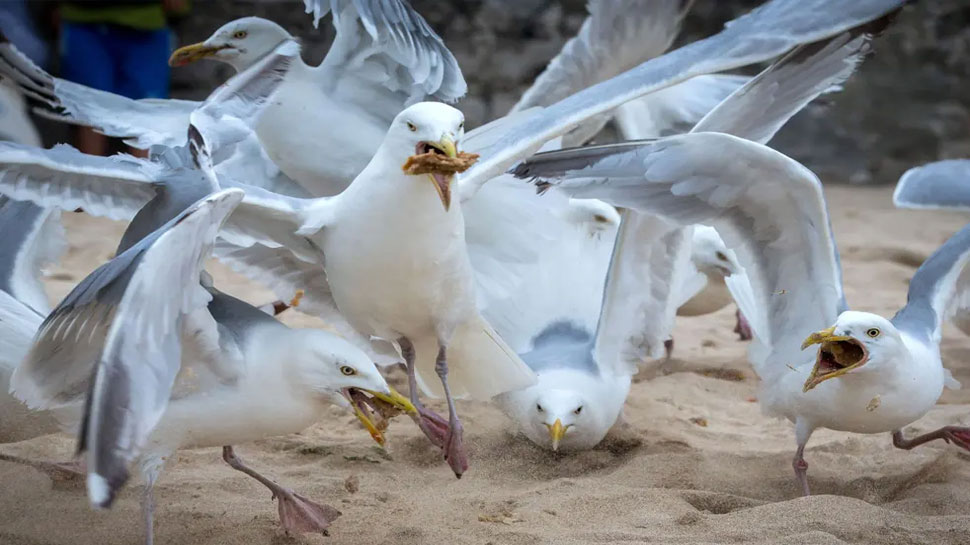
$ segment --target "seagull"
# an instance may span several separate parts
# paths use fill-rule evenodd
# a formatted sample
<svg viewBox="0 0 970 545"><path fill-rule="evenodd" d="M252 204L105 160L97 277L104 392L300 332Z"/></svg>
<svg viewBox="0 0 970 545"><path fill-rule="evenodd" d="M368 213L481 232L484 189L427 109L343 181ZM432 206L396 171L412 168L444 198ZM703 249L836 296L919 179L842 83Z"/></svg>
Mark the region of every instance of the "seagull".
<svg viewBox="0 0 970 545"><path fill-rule="evenodd" d="M708 223L722 234L748 272L755 303L742 309L752 320L756 343L748 357L762 381L759 399L766 414L786 418L794 423L797 448L792 465L804 495L810 494L804 448L816 428L871 434L891 432L895 447L908 449L938 438L970 450L970 429L950 426L907 440L900 430L923 416L936 404L944 386L959 386L942 364L939 348L941 322L958 278L970 256L970 226L961 230L924 262L911 282L906 305L890 319L870 313L849 310L844 300L839 263L820 182L812 172L795 161L760 144L720 133L693 133L636 145L573 150L540 155L516 168L519 176L538 178L578 198L598 198L682 224ZM803 350L819 344L815 355Z"/></svg>
<svg viewBox="0 0 970 545"><path fill-rule="evenodd" d="M107 508L128 477L128 466L135 461L147 486L143 501L147 524L147 542L152 542L152 487L167 458L178 448L222 445L224 461L266 485L277 499L281 523L288 532L323 531L340 512L309 500L257 473L236 456L232 443L297 432L316 421L322 407L331 402L351 407L378 443L383 443L382 419L369 409L415 411L407 400L389 388L368 356L345 339L323 331L290 329L254 307L218 291L201 269L210 254L216 235L230 213L242 206L242 189L219 190L211 159L270 95L289 57L279 54L231 80L192 115L190 150L169 150L162 155L165 165L122 158L92 158L64 149L37 152L28 148L15 149L23 158L33 152L33 175L43 176L42 165L58 164L89 185L70 187L79 194L125 178L129 186L156 193L137 213L121 241L116 257L83 280L47 318L9 293L3 299L4 343L13 345L12 353L25 354L10 378L11 392L33 409L50 411L66 429L79 429L79 452L84 452L89 500L98 507ZM38 250L16 242L9 262L27 262ZM177 163L191 151L194 170ZM32 230L23 229L22 241L31 237ZM179 212L176 207L189 199L188 208ZM193 204L193 194L209 192ZM124 208L139 200L122 201ZM22 278L12 286L26 285Z"/></svg>
<svg viewBox="0 0 970 545"><path fill-rule="evenodd" d="M2 317L30 334L4 340L27 354L11 377L11 392L33 409L50 411L66 430L79 432L79 452L85 454L89 498L96 507L109 508L119 487L128 479L128 464L135 460L147 487L143 501L147 524L147 542L152 542L152 487L167 459L179 448L222 446L225 462L265 484L279 501L280 523L289 532L323 531L340 512L311 501L265 477L244 464L229 444L300 431L317 420L321 409L329 403L353 406L362 422L378 432L362 399L364 391L405 411L411 406L390 389L366 354L335 335L323 331L290 329L248 304L199 283L200 272L220 223L242 199L242 190L230 189L208 196L101 267L82 281L46 319L25 304L18 309L4 305Z"/></svg>
<svg viewBox="0 0 970 545"><path fill-rule="evenodd" d="M909 169L899 180L893 195L893 202L896 207L926 210L953 210L970 211L970 159L954 159L935 162ZM947 314L951 322L965 334L970 335L970 272L962 275L957 281L956 296L953 300Z"/></svg>
<svg viewBox="0 0 970 545"><path fill-rule="evenodd" d="M248 142L248 149L217 169L223 174L238 178L244 172L249 183L298 197L336 195L364 168L396 114L405 106L429 98L452 103L464 95L467 88L455 58L421 16L403 0L331 0L306 0L307 12L314 11L314 23L331 11L337 37L320 66L308 66L297 56L276 97L256 127L257 140ZM135 147L147 148L153 145L184 145L189 115L199 104L182 100L134 100L51 77L6 43L0 50L0 73L16 81L35 102L38 113L66 122L91 126L108 135L124 138ZM248 17L226 23L204 42L177 49L169 62L178 67L206 57L227 63L241 73L285 42L296 39L275 22L257 17ZM266 172L267 181L257 184L253 171ZM277 177L273 162L285 176Z"/></svg>
<svg viewBox="0 0 970 545"><path fill-rule="evenodd" d="M474 267L479 279L471 278L472 246L482 246L464 232L462 208L473 208L492 188L482 186L508 167L585 120L607 112L623 102L693 77L771 59L802 43L822 39L881 16L899 6L900 1L868 0L836 11L825 1L775 0L734 21L721 33L658 57L609 80L587 88L550 106L517 112L479 128L465 136L461 113L443 104L417 103L397 115L373 159L345 190L332 198L295 199L255 188L246 189L244 201L230 217L221 236L237 248L217 250L221 258L239 266L247 274L290 293L312 283L303 302L337 310L356 329L380 343L394 343L408 365L412 402L417 400L417 388L449 398L449 417L446 422L415 402L425 434L442 448L456 475L466 467L459 424L452 396L489 397L533 384L534 375L479 314L473 282L480 288L499 275L504 254ZM479 153L481 158L452 185L457 168L410 174L401 171L406 161L416 154L437 157L436 162L469 164L458 153L459 143L465 152ZM490 224L509 236L510 245L529 231L518 224L506 229ZM87 194L86 199L104 199L104 195Z"/></svg>
<svg viewBox="0 0 970 545"><path fill-rule="evenodd" d="M668 338L675 312L679 313L700 289L686 289L701 275L700 284L707 282L705 271L721 284L723 306L732 299L723 276L742 270L733 251L727 249L713 227L703 226L679 228L662 218L626 210L628 221L616 247L589 239L583 230L570 238L568 229L551 225L565 233L559 242L562 262L543 263L552 273L536 272L536 284L503 305L489 305L490 313L498 306L508 315L499 331L538 375L538 383L533 387L500 395L495 401L533 443L555 451L591 449L601 441L619 417L634 374L645 359L655 357L662 342ZM849 77L868 50L869 35L853 29L830 39L796 48L736 91L711 112L711 118L703 122L708 128L755 134L766 141L792 116L823 91ZM571 202L606 203L573 194ZM618 149L646 143L617 144ZM520 168L531 169L532 160ZM535 158L557 155L554 151ZM594 146L573 151L600 149ZM697 306L712 304L698 300Z"/></svg>

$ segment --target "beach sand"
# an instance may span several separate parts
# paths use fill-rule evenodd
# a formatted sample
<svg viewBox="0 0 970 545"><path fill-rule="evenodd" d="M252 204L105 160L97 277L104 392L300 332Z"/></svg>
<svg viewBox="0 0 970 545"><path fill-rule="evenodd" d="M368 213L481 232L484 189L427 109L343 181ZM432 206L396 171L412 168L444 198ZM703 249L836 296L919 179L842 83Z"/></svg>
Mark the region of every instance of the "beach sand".
<svg viewBox="0 0 970 545"><path fill-rule="evenodd" d="M156 487L156 543L160 545L323 544L410 544L761 543L770 544L899 543L970 543L970 456L952 445L932 444L907 452L893 448L888 434L867 436L819 430L805 451L814 497L801 498L790 466L795 446L791 424L763 416L756 401L757 381L745 359L746 346L733 335L734 307L709 316L677 319L675 358L665 369L638 376L625 407L625 421L595 450L571 455L552 455L519 438L503 415L488 403L460 402L472 468L458 481L409 419L393 421L386 452L380 451L350 413L334 408L322 415L320 423L300 434L237 446L237 452L251 465L308 497L343 511L327 537L312 535L289 538L279 529L275 504L261 485L223 464L219 449L181 450ZM854 308L891 316L905 301L907 283L917 265L969 219L967 214L894 210L890 188L829 187L826 191L843 260L847 298ZM92 511L81 487L53 486L47 477L28 468L0 462L0 544L128 545L142 542L139 486L127 486L109 512ZM123 228L122 224L66 213L71 252L49 280L52 301L59 300L76 282L110 256ZM969 389L946 392L937 408L907 429L908 434L924 432L945 424L970 425L970 339L947 325L943 347L944 362ZM72 453L72 437L53 435L0 447L6 453L62 460ZM257 304L273 300L270 293L215 265L216 285ZM317 322L292 310L283 315L290 325L309 326ZM403 389L402 373L394 372L393 383Z"/></svg>

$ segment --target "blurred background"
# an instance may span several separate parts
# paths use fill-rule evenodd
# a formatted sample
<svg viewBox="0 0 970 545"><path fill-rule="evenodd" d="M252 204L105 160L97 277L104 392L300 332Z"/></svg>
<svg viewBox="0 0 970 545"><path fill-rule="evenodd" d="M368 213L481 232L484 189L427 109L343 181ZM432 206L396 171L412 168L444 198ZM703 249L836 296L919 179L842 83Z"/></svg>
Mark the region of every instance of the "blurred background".
<svg viewBox="0 0 970 545"><path fill-rule="evenodd" d="M906 8L895 24L875 44L875 54L839 93L824 97L786 125L771 145L804 163L829 183L894 183L906 168L936 159L970 157L970 0L935 0L914 3ZM584 0L411 0L411 4L428 20L457 57L469 86L468 95L458 104L472 127L506 113L567 40L575 35L587 13ZM70 79L91 77L106 60L98 55L77 56L68 45L79 38L69 32L71 25L85 24L90 11L124 3L122 17L133 17L140 33L168 33L167 53L179 46L203 40L225 22L251 14L276 21L304 42L304 59L315 64L323 58L334 33L327 18L314 30L301 0L153 0L118 2L91 0L76 2L2 0L0 4L0 28L9 39L56 75ZM229 65L202 61L158 75L155 68L144 68L149 88L167 75L169 97L201 99L232 74ZM761 0L697 0L674 47L716 33L725 22L761 4ZM80 142L69 127L40 120L36 122L45 146L61 141ZM601 142L615 139L609 128L596 138ZM155 13L163 13L162 27ZM115 143L110 150L123 149Z"/></svg>

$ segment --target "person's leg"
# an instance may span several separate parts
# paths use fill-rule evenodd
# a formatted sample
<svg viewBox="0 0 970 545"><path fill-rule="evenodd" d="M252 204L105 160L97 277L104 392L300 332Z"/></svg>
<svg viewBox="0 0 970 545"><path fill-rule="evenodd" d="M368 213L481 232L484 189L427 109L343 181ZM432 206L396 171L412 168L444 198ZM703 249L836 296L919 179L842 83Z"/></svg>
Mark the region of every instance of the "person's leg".
<svg viewBox="0 0 970 545"><path fill-rule="evenodd" d="M112 38L120 54L116 68L116 75L118 83L118 93L133 99L152 98L168 98L170 71L167 61L172 49L171 31L166 28L150 31L127 29L116 29Z"/></svg>
<svg viewBox="0 0 970 545"><path fill-rule="evenodd" d="M117 29L113 36L119 55L116 70L119 94L135 99L150 98L168 98L170 73L167 61L172 49L171 31L166 28L150 31L127 29ZM138 156L147 156L147 151L131 148L130 152Z"/></svg>
<svg viewBox="0 0 970 545"><path fill-rule="evenodd" d="M112 55L106 44L107 25L83 24L64 22L62 26L60 46L61 72L62 78L97 89L115 92L115 82ZM81 152L96 155L105 155L107 151L107 137L85 127L78 127L76 131L75 144Z"/></svg>

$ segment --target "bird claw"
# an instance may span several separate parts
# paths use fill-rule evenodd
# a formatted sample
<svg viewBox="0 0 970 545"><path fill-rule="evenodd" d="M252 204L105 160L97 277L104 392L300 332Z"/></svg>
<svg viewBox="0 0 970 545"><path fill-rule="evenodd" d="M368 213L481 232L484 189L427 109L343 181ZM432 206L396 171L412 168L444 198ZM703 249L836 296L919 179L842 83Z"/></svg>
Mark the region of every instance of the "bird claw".
<svg viewBox="0 0 970 545"><path fill-rule="evenodd" d="M964 428L946 428L943 437L943 439L948 443L952 442L956 445L966 450L970 451L970 429Z"/></svg>
<svg viewBox="0 0 970 545"><path fill-rule="evenodd" d="M328 535L327 527L341 515L340 511L328 505L319 504L289 490L283 489L274 493L274 497L278 498L278 510L281 524L287 534L316 532Z"/></svg>
<svg viewBox="0 0 970 545"><path fill-rule="evenodd" d="M741 312L739 308L736 312L736 317L737 321L733 332L739 335L739 341L750 341L754 337L749 323L745 316Z"/></svg>
<svg viewBox="0 0 970 545"><path fill-rule="evenodd" d="M467 456L463 444L463 428L459 422L456 422L454 428L450 429L445 441L444 454L445 459L459 480L462 475L468 468Z"/></svg>
<svg viewBox="0 0 970 545"><path fill-rule="evenodd" d="M413 416L420 428L428 438L436 447L444 449L448 433L448 421L444 419L439 415L421 406L415 406L418 410L418 415Z"/></svg>

